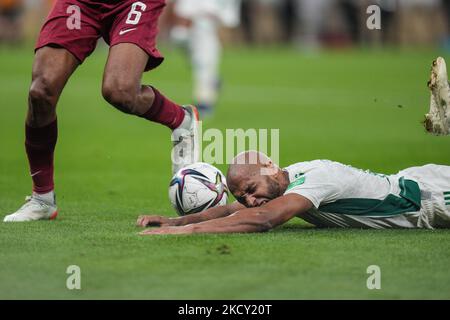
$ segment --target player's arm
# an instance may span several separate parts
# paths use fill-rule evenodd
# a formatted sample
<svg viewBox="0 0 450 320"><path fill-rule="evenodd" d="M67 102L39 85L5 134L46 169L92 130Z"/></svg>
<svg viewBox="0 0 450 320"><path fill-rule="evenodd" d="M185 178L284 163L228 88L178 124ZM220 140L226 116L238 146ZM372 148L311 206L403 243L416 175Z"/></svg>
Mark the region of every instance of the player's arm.
<svg viewBox="0 0 450 320"><path fill-rule="evenodd" d="M163 216L153 215L143 215L138 217L137 224L139 226L145 227L150 226L162 227L165 226L182 226L201 222L224 217L244 208L245 206L236 201L230 204L215 207L211 208L199 213L187 215L185 216L172 218Z"/></svg>
<svg viewBox="0 0 450 320"><path fill-rule="evenodd" d="M242 209L228 216L207 221L179 227L165 227L157 229L144 231L140 234L180 234L203 233L239 233L262 232L272 229L305 212L313 206L312 202L306 198L297 194L288 194L273 200L260 207Z"/></svg>

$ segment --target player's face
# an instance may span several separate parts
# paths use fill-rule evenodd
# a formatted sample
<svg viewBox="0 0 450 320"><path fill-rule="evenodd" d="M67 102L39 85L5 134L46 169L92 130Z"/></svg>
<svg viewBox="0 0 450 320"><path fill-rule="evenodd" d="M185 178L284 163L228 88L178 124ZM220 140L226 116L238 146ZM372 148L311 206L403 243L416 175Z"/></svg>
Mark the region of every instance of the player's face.
<svg viewBox="0 0 450 320"><path fill-rule="evenodd" d="M247 207L257 207L262 205L273 199L278 198L281 194L281 188L279 184L276 179L272 176L266 175L257 175L242 181L236 190L233 190L233 194L237 200L239 202Z"/></svg>

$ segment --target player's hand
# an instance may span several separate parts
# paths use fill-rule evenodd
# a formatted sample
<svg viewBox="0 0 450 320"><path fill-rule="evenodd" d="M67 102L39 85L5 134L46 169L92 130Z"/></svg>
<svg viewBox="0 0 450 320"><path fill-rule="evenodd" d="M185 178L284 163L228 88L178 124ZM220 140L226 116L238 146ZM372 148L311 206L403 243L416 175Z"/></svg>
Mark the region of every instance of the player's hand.
<svg viewBox="0 0 450 320"><path fill-rule="evenodd" d="M139 233L139 235L158 235L177 234L189 234L193 233L192 228L189 226L183 226L179 227L173 226L165 226L167 227L163 227L154 229L148 229Z"/></svg>
<svg viewBox="0 0 450 320"><path fill-rule="evenodd" d="M154 215L142 215L138 217L137 222L137 226L144 227L150 226L157 227L169 226L174 225L171 222L170 218L162 216Z"/></svg>

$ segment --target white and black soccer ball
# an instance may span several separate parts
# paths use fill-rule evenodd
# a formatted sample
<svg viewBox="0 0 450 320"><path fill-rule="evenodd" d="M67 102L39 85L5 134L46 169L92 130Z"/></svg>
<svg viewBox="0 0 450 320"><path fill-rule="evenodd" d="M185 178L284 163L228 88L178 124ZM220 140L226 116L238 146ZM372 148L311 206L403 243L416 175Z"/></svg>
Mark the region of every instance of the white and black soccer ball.
<svg viewBox="0 0 450 320"><path fill-rule="evenodd" d="M173 206L177 211L179 215L184 215L201 212L209 208L226 204L228 196L228 189L226 183L226 179L219 169L207 163L197 162L180 169L173 177L170 183L169 190L169 197Z"/></svg>

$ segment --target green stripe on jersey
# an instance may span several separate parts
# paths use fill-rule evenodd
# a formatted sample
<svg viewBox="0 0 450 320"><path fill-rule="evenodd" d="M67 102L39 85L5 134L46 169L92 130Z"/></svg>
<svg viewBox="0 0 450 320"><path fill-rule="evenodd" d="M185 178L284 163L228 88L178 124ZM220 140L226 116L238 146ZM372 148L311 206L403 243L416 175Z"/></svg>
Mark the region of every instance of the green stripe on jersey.
<svg viewBox="0 0 450 320"><path fill-rule="evenodd" d="M390 194L383 200L373 199L357 198L341 199L331 203L320 206L318 210L331 213L364 216L390 216L400 214L407 212L415 212L420 210L421 202L421 193L417 182L410 180L406 180L402 177L399 181L399 185L401 190L400 196Z"/></svg>
<svg viewBox="0 0 450 320"><path fill-rule="evenodd" d="M446 191L442 193L445 195L450 195L450 191Z"/></svg>
<svg viewBox="0 0 450 320"><path fill-rule="evenodd" d="M302 175L300 177L288 185L287 189L285 190L287 191L295 187L304 183L305 181L305 177L306 176Z"/></svg>

